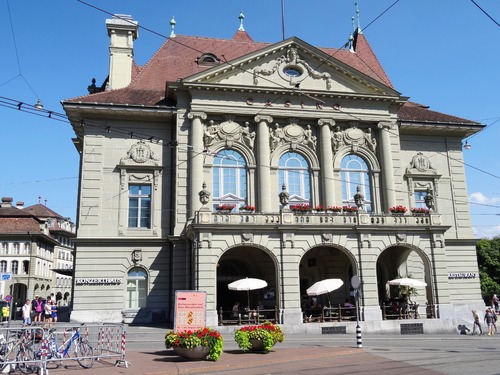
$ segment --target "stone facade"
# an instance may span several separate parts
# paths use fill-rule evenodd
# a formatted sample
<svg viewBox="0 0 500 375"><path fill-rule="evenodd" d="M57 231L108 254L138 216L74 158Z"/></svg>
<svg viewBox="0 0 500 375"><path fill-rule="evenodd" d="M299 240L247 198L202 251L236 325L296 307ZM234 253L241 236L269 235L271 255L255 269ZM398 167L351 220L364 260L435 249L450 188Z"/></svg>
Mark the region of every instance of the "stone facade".
<svg viewBox="0 0 500 375"><path fill-rule="evenodd" d="M481 298L474 240L472 235L461 146L462 139L483 128L481 124L432 111L409 101L393 88L361 32L355 33L356 50L320 50L295 37L274 44L256 43L241 29L232 40L199 39L211 56L225 55L227 64L199 53L200 46L175 51L175 37L186 46L195 45L195 38L172 36L127 87L65 101L63 105L75 131L81 158L75 296L72 320L143 322L172 319L175 290L202 290L207 292L207 325L217 326L219 310L230 310L235 300L246 301L246 295L226 290L228 283L244 276L265 279L269 288L250 293L251 306L261 300L267 307L278 306L284 325L302 326L305 305L309 299L304 290L316 281L329 278L341 278L345 285L327 296L336 305L353 296L350 280L355 274L361 278L360 299L361 319L366 322L383 320L381 302L395 294L385 283L393 278L407 276L427 282L416 297L424 316L448 320L468 317L470 309L484 306ZM362 56L373 64L364 71L356 59ZM401 216L390 211L398 205L409 210ZM175 58L187 60L185 67L168 62ZM341 212L324 210L334 206L352 207ZM469 273L468 278L449 277L454 273ZM309 205L309 210L295 211L297 205ZM411 213L409 208L420 208L423 214ZM366 169L352 168L351 161ZM253 211L242 210L244 206L256 207ZM231 209L217 210L227 204Z"/></svg>

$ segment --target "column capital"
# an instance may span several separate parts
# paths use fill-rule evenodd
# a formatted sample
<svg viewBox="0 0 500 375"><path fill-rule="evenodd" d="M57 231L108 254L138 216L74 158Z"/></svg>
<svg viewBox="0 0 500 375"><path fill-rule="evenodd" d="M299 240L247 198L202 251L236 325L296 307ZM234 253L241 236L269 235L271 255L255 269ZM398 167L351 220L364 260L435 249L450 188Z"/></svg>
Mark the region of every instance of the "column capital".
<svg viewBox="0 0 500 375"><path fill-rule="evenodd" d="M334 126L336 123L334 119L328 118L320 118L318 121L318 125L322 126L325 125Z"/></svg>
<svg viewBox="0 0 500 375"><path fill-rule="evenodd" d="M191 111L193 112L189 112L187 116L188 116L189 119L193 119L198 118L202 120L206 120L207 118L207 114L205 112L201 112Z"/></svg>
<svg viewBox="0 0 500 375"><path fill-rule="evenodd" d="M396 122L382 121L378 123L377 127L380 129L387 129L389 130L394 129L395 125L396 127Z"/></svg>
<svg viewBox="0 0 500 375"><path fill-rule="evenodd" d="M268 124L273 122L273 120L272 116L264 115L256 115L254 118L255 122L259 123L262 122L267 122Z"/></svg>

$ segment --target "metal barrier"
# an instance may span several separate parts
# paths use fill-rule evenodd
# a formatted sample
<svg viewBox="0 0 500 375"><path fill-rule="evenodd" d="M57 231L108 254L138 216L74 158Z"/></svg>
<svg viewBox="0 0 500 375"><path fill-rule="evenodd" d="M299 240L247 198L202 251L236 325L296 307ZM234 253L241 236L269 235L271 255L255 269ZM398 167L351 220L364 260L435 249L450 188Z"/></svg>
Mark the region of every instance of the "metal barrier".
<svg viewBox="0 0 500 375"><path fill-rule="evenodd" d="M8 365L9 372L18 369L24 373L30 373L38 371L40 375L48 374L49 370L62 366L70 368L70 361L76 361L81 367L88 368L92 367L93 363L103 358L115 359L115 366L123 365L128 368L129 363L125 360L126 338L126 330L124 324L89 324L73 325L57 323L50 326L46 324L42 326L16 327L0 327L0 371L4 371Z"/></svg>

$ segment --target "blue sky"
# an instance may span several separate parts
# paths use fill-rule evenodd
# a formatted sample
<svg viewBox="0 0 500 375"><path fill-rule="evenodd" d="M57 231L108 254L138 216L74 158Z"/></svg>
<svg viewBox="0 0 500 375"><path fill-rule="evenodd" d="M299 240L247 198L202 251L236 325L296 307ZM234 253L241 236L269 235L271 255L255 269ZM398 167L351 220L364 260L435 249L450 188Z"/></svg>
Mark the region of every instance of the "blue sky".
<svg viewBox="0 0 500 375"><path fill-rule="evenodd" d="M376 0L359 0L360 20L363 32L396 89L404 95L437 111L477 121L488 126L485 130L469 139L472 148L464 153L470 201L472 222L477 237L491 237L500 234L500 109L499 102L500 72L500 28L470 0ZM63 113L60 101L87 94L86 88L94 77L100 84L108 75L109 43L105 22L109 15L75 0L0 0L0 32L2 36L0 67L0 96L32 104L40 97L45 109ZM75 136L69 124L0 106L0 196L7 196L30 205L46 201L49 207L64 216L76 219L78 175L78 155L70 139ZM281 0L219 0L210 2L202 0L163 1L141 0L84 0L111 13L130 14L140 25L166 36L170 34L170 19L175 16L176 34L231 38L239 27L238 14L244 12L244 28L255 41L276 42L282 40ZM313 5L297 0L285 0L285 38L296 36L313 45L337 48L345 43L352 29L351 17L356 15L353 0L316 0ZM136 62L143 66L165 40L161 37L140 28L134 48ZM475 0L496 22L500 22L500 0Z"/></svg>

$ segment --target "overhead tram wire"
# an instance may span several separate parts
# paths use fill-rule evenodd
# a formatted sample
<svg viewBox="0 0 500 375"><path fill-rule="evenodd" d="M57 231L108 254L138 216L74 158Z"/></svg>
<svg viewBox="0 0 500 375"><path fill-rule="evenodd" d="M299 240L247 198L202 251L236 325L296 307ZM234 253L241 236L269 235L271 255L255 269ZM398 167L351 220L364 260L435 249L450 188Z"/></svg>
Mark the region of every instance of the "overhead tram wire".
<svg viewBox="0 0 500 375"><path fill-rule="evenodd" d="M500 24L489 14L480 6L473 0L470 1L478 8L489 18L499 27L500 27Z"/></svg>
<svg viewBox="0 0 500 375"><path fill-rule="evenodd" d="M69 122L69 118L68 120L66 116L53 111L48 111L44 110L51 118L56 119L58 118L51 117L51 115L61 116L67 119L67 120L58 119L59 121ZM113 16L113 14L86 2L81 0L76 0L79 2L86 5L105 13ZM371 22L369 24L367 27L374 23L381 16L396 4L400 1L397 0L389 7ZM320 99L312 97L309 93L293 91L290 92L297 94L306 96L313 100L317 101L321 101ZM154 31L148 28L139 26L143 29L164 38L168 38L168 37L160 33ZM172 38L171 40L185 47L201 53L205 53L192 47L179 42ZM88 123L84 123L87 126L110 128L108 124L104 124L99 127L99 123L94 122L94 124ZM287 90L291 89L278 83L265 78L266 77L260 77L264 80L266 80ZM147 135L142 138L142 140L151 140L151 138L158 140L158 143L161 139L160 138ZM121 131L114 128L113 127L113 131L119 134L129 135L131 133L127 131ZM253 73L241 68L242 67L235 66L226 61L230 65L250 74L254 74ZM162 147L172 147L171 141L162 143ZM342 111L343 113L355 118L357 117L345 111ZM202 154L208 155L204 153L205 149L204 149L196 153L197 155ZM339 49L330 57L332 57L341 50ZM28 113L34 113L38 115L42 116L44 115L39 113L33 112ZM267 109L263 107L259 112L259 113ZM191 145L185 144L186 147L192 147ZM133 135L138 135L139 137L140 133L134 133ZM20 104L27 105L21 102L18 102ZM483 173L489 174L487 171ZM328 61L326 58L324 62ZM284 96L284 94L280 96ZM481 171L480 169L477 170Z"/></svg>
<svg viewBox="0 0 500 375"><path fill-rule="evenodd" d="M0 105L11 109L20 110L30 114L34 114L40 116L47 117L47 113L53 115L47 118L67 123L71 123L70 122L66 115L45 109L41 111L37 110L33 110L34 106L26 104L20 101L2 97L0 97ZM214 157L214 154L206 152L206 148L199 150L195 150L191 145L180 143L176 140L164 140L161 138L142 133L133 132L133 138L140 140L148 140L152 143L159 144L161 140L160 146L173 148L174 147L185 146L189 149L190 148L195 155L190 156L188 159L177 164L178 165L185 163L192 159L193 157L201 155ZM109 133L110 132L130 136L131 131L111 127L106 123L102 123L92 120L93 121L88 120L81 125L102 130L103 134ZM441 197L439 199L451 201L457 203L467 203L471 205L476 205L485 207L500 208L500 206L488 204L477 203L469 201L459 201L450 199L450 198ZM406 193L406 191L392 189L390 190L398 193ZM333 178L329 180L343 182L341 179ZM347 114L354 118L358 119L357 117L347 112L342 113ZM260 167L271 167L258 164L256 165ZM444 156L452 160L456 160L446 156ZM389 189L386 188L383 190L388 191ZM156 139L156 143L152 141ZM299 171L298 173L304 173ZM30 110L25 110L29 108ZM488 172L483 172L488 174Z"/></svg>

